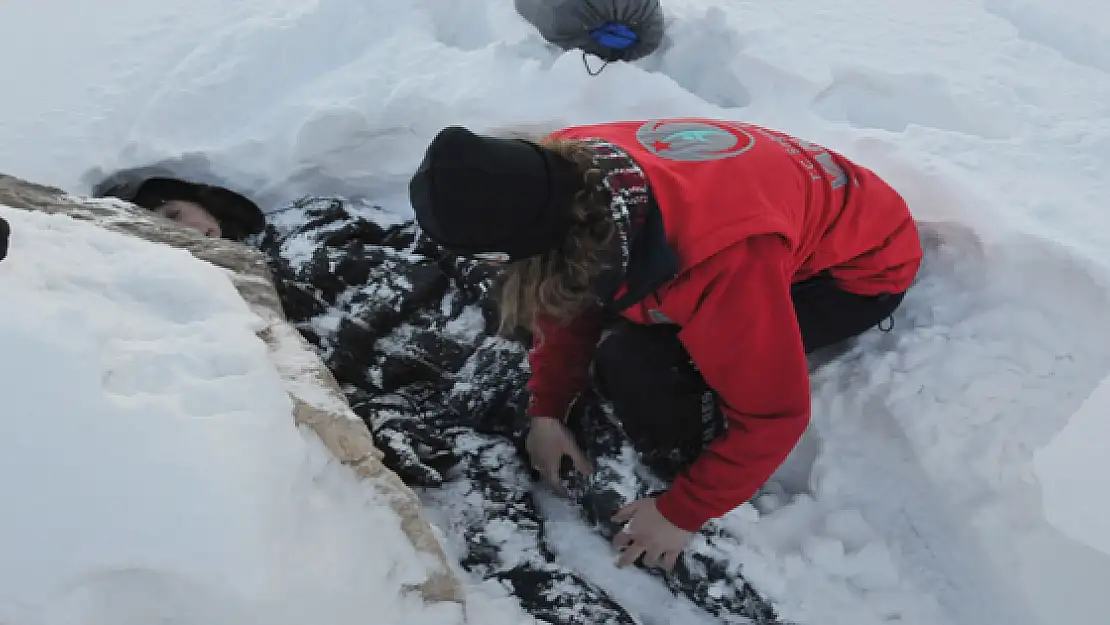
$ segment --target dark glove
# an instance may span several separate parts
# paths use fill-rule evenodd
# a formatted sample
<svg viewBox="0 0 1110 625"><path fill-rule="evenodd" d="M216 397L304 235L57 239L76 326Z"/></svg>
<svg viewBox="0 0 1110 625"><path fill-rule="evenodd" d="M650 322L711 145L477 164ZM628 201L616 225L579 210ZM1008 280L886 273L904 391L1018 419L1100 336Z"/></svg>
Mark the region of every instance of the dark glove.
<svg viewBox="0 0 1110 625"><path fill-rule="evenodd" d="M8 251L10 234L10 225L2 218L0 218L0 262L6 257Z"/></svg>

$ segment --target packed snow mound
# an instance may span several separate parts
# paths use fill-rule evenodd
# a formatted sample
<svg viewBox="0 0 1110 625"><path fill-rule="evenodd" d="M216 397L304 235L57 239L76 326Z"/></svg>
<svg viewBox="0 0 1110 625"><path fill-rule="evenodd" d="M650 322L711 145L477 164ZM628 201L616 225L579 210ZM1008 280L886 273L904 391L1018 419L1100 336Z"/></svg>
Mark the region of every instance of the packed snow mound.
<svg viewBox="0 0 1110 625"><path fill-rule="evenodd" d="M265 343L293 402L293 420L297 425L306 427L318 436L335 459L351 467L388 500L401 519L402 529L417 549L440 563L438 571L430 575L418 590L429 601L461 601L458 581L450 571L450 564L431 528L422 517L416 495L382 463L382 456L364 422L354 413L331 373L302 336L290 326L267 265L258 250L225 239L211 238L158 217L138 207L114 200L83 200L66 195L59 190L38 185L0 174L0 204L63 215L90 221L110 230L186 250L195 257L222 268L248 306L262 321L258 335Z"/></svg>
<svg viewBox="0 0 1110 625"><path fill-rule="evenodd" d="M1052 526L1039 528L1027 541L1025 575L1035 579L1042 592L1073 614L1086 615L1106 614L1110 609L1110 599L1106 598L1105 588L1110 576L1110 543L1105 529L1110 526L1110 510L1104 494L1110 491L1110 474L1104 468L1106 443L1110 438L1110 378L1106 378L1091 394L1063 429L1035 455L1034 469L1043 492L1043 504L1047 520ZM1069 562L1069 576L1056 578L1038 575L1042 563Z"/></svg>
<svg viewBox="0 0 1110 625"><path fill-rule="evenodd" d="M1106 444L1110 439L1110 377L1104 379L1065 426L1035 457L1036 474L1043 488L1047 520L1068 537L1110 557L1110 536L1105 531L1110 525L1110 504L1101 493L1110 493L1110 473L1098 469L1106 452Z"/></svg>
<svg viewBox="0 0 1110 625"><path fill-rule="evenodd" d="M384 623L462 623L460 603L427 601L415 590L438 564L414 548L386 497L337 461L312 432L295 427L291 399L258 331L266 324L247 306L224 271L197 260L187 252L114 233L62 216L31 213L0 207L13 229L11 256L0 265L0 289L7 305L0 326L0 378L3 382L7 434L0 442L0 489L10 503L0 525L0 622L57 624L66 623L301 623L320 619L351 621L372 613Z"/></svg>

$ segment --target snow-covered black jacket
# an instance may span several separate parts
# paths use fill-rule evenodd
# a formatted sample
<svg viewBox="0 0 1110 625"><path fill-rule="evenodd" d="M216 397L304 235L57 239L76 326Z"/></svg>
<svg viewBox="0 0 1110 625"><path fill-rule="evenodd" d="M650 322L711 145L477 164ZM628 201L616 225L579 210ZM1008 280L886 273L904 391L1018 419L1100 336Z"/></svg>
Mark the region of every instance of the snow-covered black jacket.
<svg viewBox="0 0 1110 625"><path fill-rule="evenodd" d="M495 312L488 296L495 273L472 262L441 256L437 247L418 233L416 225L376 207L335 198L307 197L269 216L265 231L251 242L266 254L287 318L315 347L386 454L388 464L409 484L430 487L442 484L442 473L456 462L443 431L463 425L494 434L521 425L527 375L525 344L494 335Z"/></svg>

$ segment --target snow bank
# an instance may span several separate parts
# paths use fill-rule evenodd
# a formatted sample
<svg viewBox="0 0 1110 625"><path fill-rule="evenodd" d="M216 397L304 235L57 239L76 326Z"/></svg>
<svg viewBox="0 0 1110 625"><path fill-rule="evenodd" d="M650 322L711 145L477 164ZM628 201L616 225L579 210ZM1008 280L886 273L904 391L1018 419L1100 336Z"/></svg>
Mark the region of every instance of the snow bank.
<svg viewBox="0 0 1110 625"><path fill-rule="evenodd" d="M8 503L0 529L0 623L143 623L172 619L178 622L294 623L315 620L354 620L371 613L378 622L435 623L463 622L460 603L428 601L416 591L441 564L415 547L387 496L336 461L313 432L294 426L294 404L264 342L255 334L270 325L250 309L223 270L198 261L186 251L142 241L61 216L31 213L0 207L13 229L11 255L0 267L0 290L5 296L5 313L0 322L0 378L3 382L7 435L0 440L0 489ZM499 622L526 622L510 613Z"/></svg>
<svg viewBox="0 0 1110 625"><path fill-rule="evenodd" d="M1110 490L1110 473L1106 469L1106 445L1110 438L1110 377L1103 380L1061 431L1034 455L1034 468L1037 480L1041 486L1045 517L1052 527L1041 527L1032 532L1021 550L1021 574L1030 588L1034 588L1047 599L1037 606L1045 619L1059 618L1061 614L1089 615L1110 613L1110 600L1105 591L1110 575L1110 536L1106 533L1110 523L1110 507L1105 496ZM1066 561L1070 566L1066 576L1052 576L1053 562Z"/></svg>
<svg viewBox="0 0 1110 625"><path fill-rule="evenodd" d="M1036 474L1044 490L1045 509L1048 521L1069 537L1110 556L1110 536L1105 531L1110 526L1110 501L1099 494L1110 493L1110 473L1100 470L1106 453L1106 444L1110 439L1110 378L1105 378L1061 431L1035 455Z"/></svg>
<svg viewBox="0 0 1110 625"><path fill-rule="evenodd" d="M90 220L106 228L187 250L194 256L227 270L232 283L251 308L265 322L258 334L269 348L272 362L277 366L293 404L293 419L299 425L306 426L318 436L336 459L350 466L383 494L400 517L403 529L415 548L439 562L439 568L417 589L429 601L460 600L457 582L448 570L451 566L431 528L423 518L417 498L392 472L386 469L365 425L351 410L332 376L304 339L287 323L264 261L256 250L226 240L209 238L152 215L147 211L116 201L87 200L82 202L55 189L39 186L0 174L0 203Z"/></svg>

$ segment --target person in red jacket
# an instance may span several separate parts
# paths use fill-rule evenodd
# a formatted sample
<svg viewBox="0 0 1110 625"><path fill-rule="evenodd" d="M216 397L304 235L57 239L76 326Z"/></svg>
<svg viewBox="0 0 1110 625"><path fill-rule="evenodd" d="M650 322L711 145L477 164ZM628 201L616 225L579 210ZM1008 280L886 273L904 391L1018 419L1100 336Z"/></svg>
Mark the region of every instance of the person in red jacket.
<svg viewBox="0 0 1110 625"><path fill-rule="evenodd" d="M561 459L568 455L580 472L593 470L563 421L576 397L592 383L608 401L638 450L692 450L665 493L630 503L613 518L627 523L614 540L623 566L643 556L643 565L670 569L696 530L751 498L788 456L808 425L811 410L807 354L858 335L890 318L915 278L923 256L916 225L903 198L873 172L824 147L754 124L699 118L615 122L566 128L537 140L483 136L453 125L436 134L409 186L416 219L429 237L449 252L506 261L499 298L503 330L523 327L532 331L528 453L537 470L556 487Z"/></svg>

